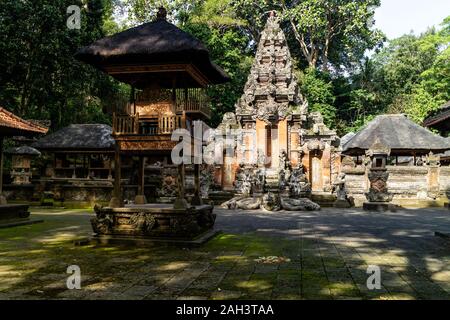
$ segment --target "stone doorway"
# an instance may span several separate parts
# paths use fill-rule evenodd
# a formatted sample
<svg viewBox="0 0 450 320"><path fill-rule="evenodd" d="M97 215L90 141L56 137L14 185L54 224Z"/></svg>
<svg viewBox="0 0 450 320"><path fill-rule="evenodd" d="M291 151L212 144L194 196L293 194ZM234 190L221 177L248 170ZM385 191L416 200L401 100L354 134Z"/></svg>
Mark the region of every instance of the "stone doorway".
<svg viewBox="0 0 450 320"><path fill-rule="evenodd" d="M316 152L311 155L310 166L310 177L311 187L313 192L318 192L323 191L322 172L322 153Z"/></svg>

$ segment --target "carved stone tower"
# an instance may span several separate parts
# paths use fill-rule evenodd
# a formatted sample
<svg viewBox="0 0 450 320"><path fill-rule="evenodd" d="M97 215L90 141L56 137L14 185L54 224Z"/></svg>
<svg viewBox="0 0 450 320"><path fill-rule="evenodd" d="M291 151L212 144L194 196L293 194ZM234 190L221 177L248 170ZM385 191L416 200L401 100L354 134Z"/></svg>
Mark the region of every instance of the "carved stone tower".
<svg viewBox="0 0 450 320"><path fill-rule="evenodd" d="M321 192L331 192L332 176L338 174L332 170L336 167L333 162L340 157L331 157L336 136L335 132L328 129L323 123L323 119L320 113L308 113L308 103L301 93L285 35L275 14L271 13L262 32L253 64L242 94L235 105L235 114L227 113L216 131L216 136L227 136L228 142L232 137L235 141L234 154L230 156L229 149L223 158L224 163L216 168L216 182L226 190L242 193L261 194L261 192L274 192L283 195L294 192L297 196L310 193L312 180L316 189ZM311 172L311 166L315 171Z"/></svg>
<svg viewBox="0 0 450 320"><path fill-rule="evenodd" d="M290 53L284 33L281 28L276 17L273 13L268 19L266 26L262 33L252 68L244 89L244 93L238 101L236 105L236 114L239 120L249 118L266 122L268 124L272 124L287 119L291 119L293 114L300 116L305 120L307 112L307 102L301 95L298 88L298 82L294 72Z"/></svg>

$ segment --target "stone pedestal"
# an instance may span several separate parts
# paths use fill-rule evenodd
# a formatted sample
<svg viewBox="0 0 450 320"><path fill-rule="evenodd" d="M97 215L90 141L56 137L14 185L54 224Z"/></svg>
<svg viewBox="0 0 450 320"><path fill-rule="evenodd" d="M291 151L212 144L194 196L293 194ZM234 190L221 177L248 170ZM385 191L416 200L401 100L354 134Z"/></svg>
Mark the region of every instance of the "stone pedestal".
<svg viewBox="0 0 450 320"><path fill-rule="evenodd" d="M389 211L393 211L395 210L395 206L389 203L385 202L364 202L363 205L363 209L367 211L373 211L382 212Z"/></svg>
<svg viewBox="0 0 450 320"><path fill-rule="evenodd" d="M162 204L149 204L145 205L128 205L122 208L105 208L95 207L96 217L91 220L92 227L94 232L97 236L109 236L126 237L140 239L176 239L189 241L195 239L208 232L213 228L216 216L211 205L191 206L185 209L175 209L170 204L166 205Z"/></svg>
<svg viewBox="0 0 450 320"><path fill-rule="evenodd" d="M345 200L339 199L335 201L333 205L336 208L350 208L352 207L351 203L347 200Z"/></svg>
<svg viewBox="0 0 450 320"><path fill-rule="evenodd" d="M4 205L0 205L0 228L16 226L36 223L44 221L42 220L30 219L30 212L28 211L29 205L13 204L6 204Z"/></svg>

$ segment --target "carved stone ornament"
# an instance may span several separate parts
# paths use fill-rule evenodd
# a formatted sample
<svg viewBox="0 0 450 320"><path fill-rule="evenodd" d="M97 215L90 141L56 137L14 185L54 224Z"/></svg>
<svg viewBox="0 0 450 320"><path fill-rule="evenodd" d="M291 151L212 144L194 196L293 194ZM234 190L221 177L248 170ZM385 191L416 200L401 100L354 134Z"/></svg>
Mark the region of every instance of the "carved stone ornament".
<svg viewBox="0 0 450 320"><path fill-rule="evenodd" d="M384 144L377 138L368 151L368 155L372 157L375 155L384 155L389 156L391 152L391 149L387 146Z"/></svg>
<svg viewBox="0 0 450 320"><path fill-rule="evenodd" d="M322 141L318 139L314 139L307 142L307 147L309 151L323 151L325 148L325 143Z"/></svg>
<svg viewBox="0 0 450 320"><path fill-rule="evenodd" d="M154 228L156 221L156 219L151 214L143 212L139 213L134 213L130 218L130 223L133 227L134 230L140 231L144 233L148 233Z"/></svg>
<svg viewBox="0 0 450 320"><path fill-rule="evenodd" d="M255 120L258 119L268 123L288 118L293 113L302 115L307 113L307 102L299 92L297 79L295 75L291 57L284 33L280 27L278 18L274 16L270 16L267 21L265 28L262 32L260 40L253 65L244 88L244 93L235 106L237 117L249 116Z"/></svg>

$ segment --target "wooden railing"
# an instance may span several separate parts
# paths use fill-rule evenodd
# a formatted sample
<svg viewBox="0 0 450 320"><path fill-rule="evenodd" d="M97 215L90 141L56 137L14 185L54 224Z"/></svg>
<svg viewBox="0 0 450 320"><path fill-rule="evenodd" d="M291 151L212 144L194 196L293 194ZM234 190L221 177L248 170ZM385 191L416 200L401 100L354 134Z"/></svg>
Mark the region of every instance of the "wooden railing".
<svg viewBox="0 0 450 320"><path fill-rule="evenodd" d="M139 134L139 114L133 115L135 116L127 115L118 115L114 113L113 116L113 134Z"/></svg>
<svg viewBox="0 0 450 320"><path fill-rule="evenodd" d="M204 89L196 88L191 88L187 89L176 89L176 111L178 112L182 111L193 112L201 112L209 117L211 116L210 101Z"/></svg>
<svg viewBox="0 0 450 320"><path fill-rule="evenodd" d="M182 128L182 116L163 116L158 118L158 134L168 134L172 133L175 129Z"/></svg>
<svg viewBox="0 0 450 320"><path fill-rule="evenodd" d="M113 114L113 134L118 135L160 135L171 134L175 130L179 128L183 128L184 124L183 122L184 117L176 115L170 116L162 116L152 119L140 119L139 114L133 115L119 115Z"/></svg>

